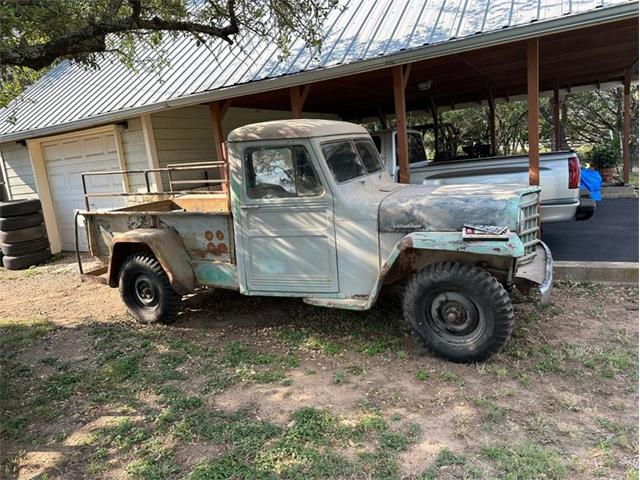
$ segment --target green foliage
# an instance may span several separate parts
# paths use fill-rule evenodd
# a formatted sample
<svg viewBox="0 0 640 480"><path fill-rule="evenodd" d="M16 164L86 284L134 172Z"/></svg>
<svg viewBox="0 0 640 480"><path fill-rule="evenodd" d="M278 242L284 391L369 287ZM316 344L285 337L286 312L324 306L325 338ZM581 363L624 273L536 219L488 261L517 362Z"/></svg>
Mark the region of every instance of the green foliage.
<svg viewBox="0 0 640 480"><path fill-rule="evenodd" d="M25 89L39 79L48 69L44 69L37 71L22 67L11 68L0 66L0 108L4 108L11 100L20 96Z"/></svg>
<svg viewBox="0 0 640 480"><path fill-rule="evenodd" d="M516 445L498 445L482 446L481 451L486 458L495 462L502 473L499 477L508 480L531 479L549 479L558 480L566 477L566 469L559 455L552 450L543 448L533 443L526 442Z"/></svg>
<svg viewBox="0 0 640 480"><path fill-rule="evenodd" d="M621 162L621 154L619 145L616 145L616 142L608 142L594 145L588 154L587 160L595 169L608 168L612 168Z"/></svg>
<svg viewBox="0 0 640 480"><path fill-rule="evenodd" d="M117 59L130 68L156 69L166 65L166 51L170 46L165 37L191 36L198 44L207 44L207 48L217 47L217 42L234 43L238 37L251 35L279 47L281 56L289 55L288 46L292 38L300 39L315 52L319 51L324 33L324 22L328 14L339 5L337 0L303 0L292 2L281 0L266 2L255 0L193 2L189 0L48 0L44 1L18 1L0 2L0 70L2 85L0 89L0 108L18 96L46 70L61 60L68 59L94 69L104 55Z"/></svg>
<svg viewBox="0 0 640 480"><path fill-rule="evenodd" d="M607 145L612 149L616 147L620 156L623 121L623 97L622 88L606 90L597 90L568 94L562 97L561 108L561 149L575 149L581 154L595 145ZM527 126L527 101L509 101L496 104L496 139L498 154L503 155L523 154L527 152L528 131ZM457 134L457 154L464 154L462 147L477 142L486 144L490 142L487 107L473 107L442 112L439 117L441 122L450 123L455 127ZM542 152L556 150L554 143L555 134L553 116L553 98L540 101L540 143ZM631 158L638 158L638 103L639 91L637 86L633 86L631 90ZM413 113L412 124L428 123L432 121L430 115Z"/></svg>

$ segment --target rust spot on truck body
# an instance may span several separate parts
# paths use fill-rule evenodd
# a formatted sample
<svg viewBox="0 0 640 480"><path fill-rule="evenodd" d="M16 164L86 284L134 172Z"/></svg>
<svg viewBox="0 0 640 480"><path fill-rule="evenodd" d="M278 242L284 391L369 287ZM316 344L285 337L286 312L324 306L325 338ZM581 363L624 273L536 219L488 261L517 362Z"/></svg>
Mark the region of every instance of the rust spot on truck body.
<svg viewBox="0 0 640 480"><path fill-rule="evenodd" d="M207 250L211 255L218 256L228 253L228 248L226 244L224 243L215 244L211 242L210 241L207 245Z"/></svg>

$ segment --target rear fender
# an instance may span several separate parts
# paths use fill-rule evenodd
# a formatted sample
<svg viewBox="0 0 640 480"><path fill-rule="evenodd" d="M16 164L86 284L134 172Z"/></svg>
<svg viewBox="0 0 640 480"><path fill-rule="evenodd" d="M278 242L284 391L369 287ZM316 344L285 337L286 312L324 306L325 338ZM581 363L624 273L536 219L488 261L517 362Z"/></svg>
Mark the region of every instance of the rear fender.
<svg viewBox="0 0 640 480"><path fill-rule="evenodd" d="M117 287L119 280L119 272L127 257L138 252L151 252L158 261L166 273L173 289L180 294L186 294L193 291L196 284L194 271L190 258L184 245L178 234L173 230L166 228L140 228L116 235L111 241L108 274L108 282L111 287Z"/></svg>

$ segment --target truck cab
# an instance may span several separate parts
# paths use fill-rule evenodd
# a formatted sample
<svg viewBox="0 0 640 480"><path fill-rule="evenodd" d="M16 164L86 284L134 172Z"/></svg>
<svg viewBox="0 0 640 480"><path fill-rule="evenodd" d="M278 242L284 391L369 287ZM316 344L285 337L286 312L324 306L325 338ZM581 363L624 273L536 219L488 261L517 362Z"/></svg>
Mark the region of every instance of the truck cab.
<svg viewBox="0 0 640 480"><path fill-rule="evenodd" d="M515 286L525 291L536 286L547 299L551 285L551 253L539 239L539 187L498 185L430 186L397 184L386 171L370 134L363 128L352 123L322 120L286 120L242 126L228 135L229 183L221 191L145 192L156 199L107 212L85 211L90 249L104 263L102 268L83 276L118 288L131 313L142 322L174 320L181 295L203 288L232 288L244 295L298 297L313 305L366 311L374 305L383 286L396 284L404 287L404 317L431 351L456 361L479 361L501 350L513 330L513 313L507 290Z"/></svg>

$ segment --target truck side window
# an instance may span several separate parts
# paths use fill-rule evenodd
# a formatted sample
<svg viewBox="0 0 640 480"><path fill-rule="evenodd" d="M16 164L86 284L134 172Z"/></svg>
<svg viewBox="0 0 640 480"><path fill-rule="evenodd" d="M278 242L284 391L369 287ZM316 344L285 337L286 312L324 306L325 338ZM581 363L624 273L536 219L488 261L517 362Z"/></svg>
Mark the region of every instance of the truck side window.
<svg viewBox="0 0 640 480"><path fill-rule="evenodd" d="M365 174L364 169L358 158L358 156L351 141L347 140L343 141L332 142L323 144L321 148L326 161L337 182L342 182L347 181Z"/></svg>
<svg viewBox="0 0 640 480"><path fill-rule="evenodd" d="M382 167L378 153L375 148L371 141L367 140L354 140L355 145L358 153L367 172L368 173L372 173L382 169Z"/></svg>
<svg viewBox="0 0 640 480"><path fill-rule="evenodd" d="M245 165L247 176L247 193L250 198L260 199L271 198L281 198L301 196L313 196L321 194L323 190L305 148L301 146L283 146L281 147L271 147L249 148L245 151Z"/></svg>

